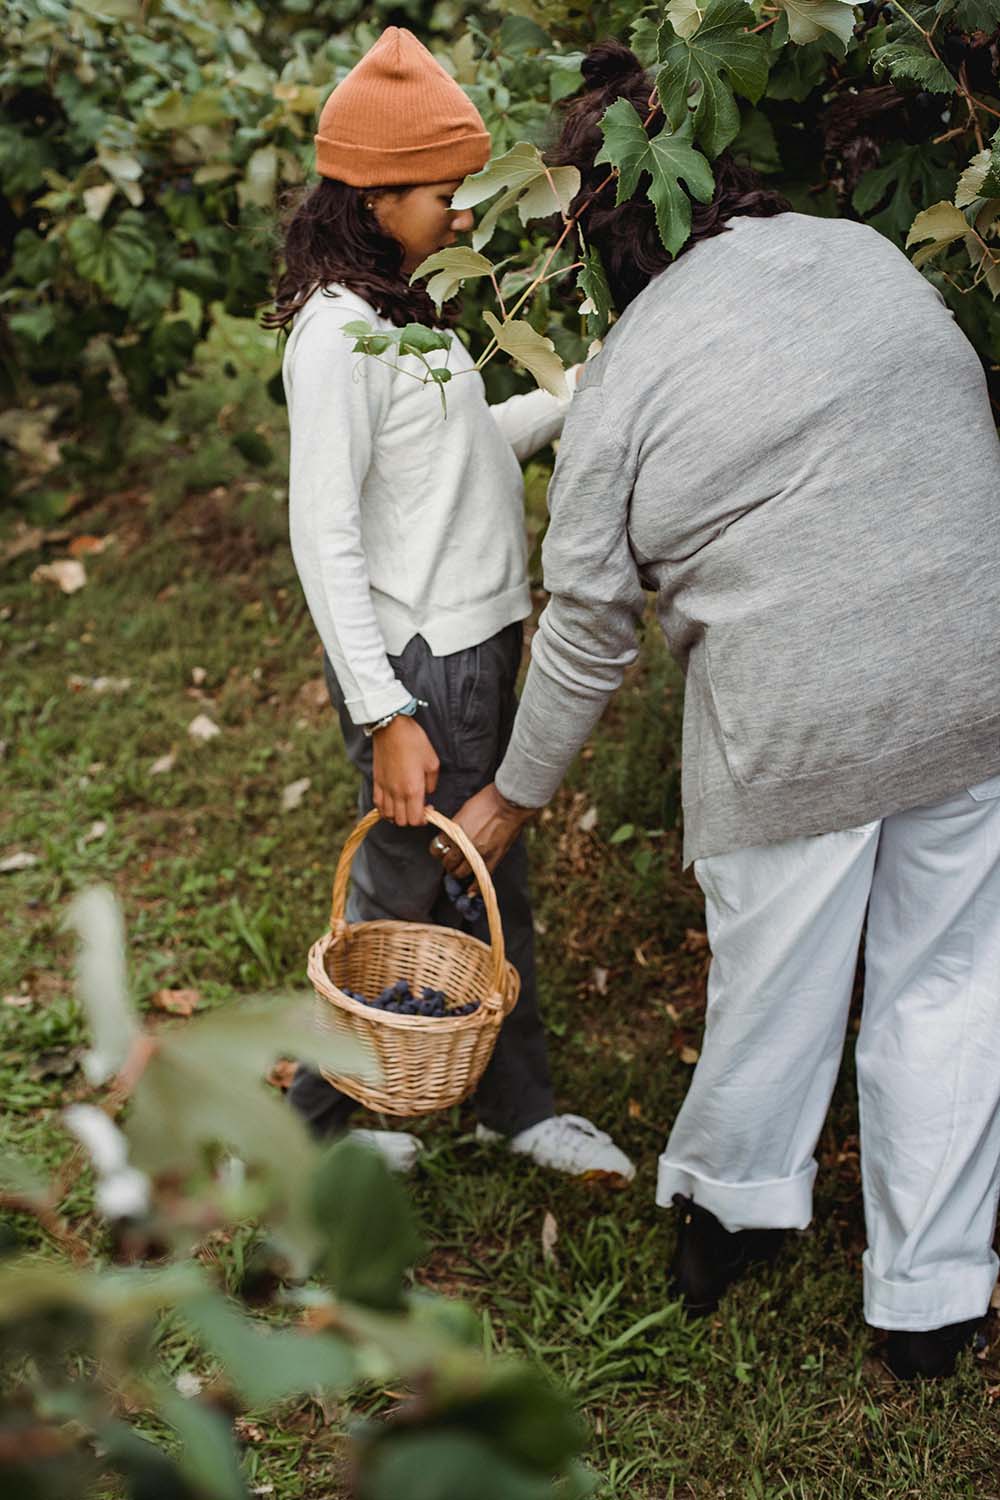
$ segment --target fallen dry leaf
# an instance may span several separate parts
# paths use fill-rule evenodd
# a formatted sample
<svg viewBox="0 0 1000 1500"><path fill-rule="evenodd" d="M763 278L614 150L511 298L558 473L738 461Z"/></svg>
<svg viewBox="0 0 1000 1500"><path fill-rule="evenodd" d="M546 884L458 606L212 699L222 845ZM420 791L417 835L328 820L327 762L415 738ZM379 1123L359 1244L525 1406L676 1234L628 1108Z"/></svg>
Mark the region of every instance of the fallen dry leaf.
<svg viewBox="0 0 1000 1500"><path fill-rule="evenodd" d="M596 826L598 821L598 810L596 806L591 806L578 821L577 826L581 832L588 833L592 832Z"/></svg>
<svg viewBox="0 0 1000 1500"><path fill-rule="evenodd" d="M687 1045L681 1048L679 1055L682 1063L693 1066L699 1061L699 1051L695 1048Z"/></svg>
<svg viewBox="0 0 1000 1500"><path fill-rule="evenodd" d="M556 1219L550 1211L546 1211L543 1220L541 1235L541 1242L543 1258L546 1262L553 1262L556 1258L556 1245L558 1238L558 1224Z"/></svg>
<svg viewBox="0 0 1000 1500"><path fill-rule="evenodd" d="M637 1119L642 1118L642 1107L640 1102L633 1098L629 1098L627 1105L627 1112L630 1118Z"/></svg>
<svg viewBox="0 0 1000 1500"><path fill-rule="evenodd" d="M15 559L28 552L38 550L43 544L45 540L45 533L41 527L31 526L20 523L13 539L6 544L0 557L0 562L6 563Z"/></svg>
<svg viewBox="0 0 1000 1500"><path fill-rule="evenodd" d="M326 682L324 677L320 676L305 683L298 691L296 695L296 704L307 711L318 712L327 710L331 706Z"/></svg>
<svg viewBox="0 0 1000 1500"><path fill-rule="evenodd" d="M607 994L609 971L605 968L599 967L595 967L592 972L592 979L595 990L599 995L603 996Z"/></svg>
<svg viewBox="0 0 1000 1500"><path fill-rule="evenodd" d="M202 686L207 679L207 670L199 666L195 666L192 670L191 675L193 684L198 687Z"/></svg>
<svg viewBox="0 0 1000 1500"><path fill-rule="evenodd" d="M109 824L104 820L95 820L91 824L87 832L79 841L80 848L100 839L106 834Z"/></svg>
<svg viewBox="0 0 1000 1500"><path fill-rule="evenodd" d="M160 989L153 994L152 1003L156 1008L168 1013L185 1017L191 1016L201 1002L201 992L196 989Z"/></svg>
<svg viewBox="0 0 1000 1500"><path fill-rule="evenodd" d="M665 1007L666 1013L671 1020L677 1024L680 1020L680 1014L676 1007L672 1002L668 1002Z"/></svg>
<svg viewBox="0 0 1000 1500"><path fill-rule="evenodd" d="M151 765L149 774L154 776L167 774L173 770L176 760L176 756L175 752L169 752L157 758Z"/></svg>
<svg viewBox="0 0 1000 1500"><path fill-rule="evenodd" d="M14 1008L25 1008L30 1007L33 1003L33 997L29 994L16 995L12 994L8 994L3 997L3 1005Z"/></svg>
<svg viewBox="0 0 1000 1500"><path fill-rule="evenodd" d="M643 967L648 967L648 961L643 952L641 947L636 947L634 950L634 955L636 962Z"/></svg>
<svg viewBox="0 0 1000 1500"><path fill-rule="evenodd" d="M58 585L62 592L68 595L74 593L85 586L87 579L86 571L82 563L76 559L69 558L57 560L51 563L39 565L33 572L31 576L33 582L52 582Z"/></svg>
<svg viewBox="0 0 1000 1500"><path fill-rule="evenodd" d="M0 860L0 873L13 873L35 867L40 863L40 856L26 851L17 851Z"/></svg>
<svg viewBox="0 0 1000 1500"><path fill-rule="evenodd" d="M219 735L221 731L218 725L205 714L199 714L191 722L188 727L188 735L197 742L204 743Z"/></svg>
<svg viewBox="0 0 1000 1500"><path fill-rule="evenodd" d="M283 1091L287 1090L290 1086L296 1070L297 1064L293 1061L286 1059L280 1059L272 1067L266 1077L268 1084Z"/></svg>
<svg viewBox="0 0 1000 1500"><path fill-rule="evenodd" d="M86 688L100 695L109 694L122 696L132 687L132 678L101 676L89 679L73 672L66 680L71 691L77 692Z"/></svg>
<svg viewBox="0 0 1000 1500"><path fill-rule="evenodd" d="M75 537L69 542L68 550L73 558L77 558L89 555L98 555L103 552L108 544L108 539L88 534L83 534Z"/></svg>
<svg viewBox="0 0 1000 1500"><path fill-rule="evenodd" d="M298 808L311 785L311 778L304 777L285 786L281 796L281 812L287 813Z"/></svg>

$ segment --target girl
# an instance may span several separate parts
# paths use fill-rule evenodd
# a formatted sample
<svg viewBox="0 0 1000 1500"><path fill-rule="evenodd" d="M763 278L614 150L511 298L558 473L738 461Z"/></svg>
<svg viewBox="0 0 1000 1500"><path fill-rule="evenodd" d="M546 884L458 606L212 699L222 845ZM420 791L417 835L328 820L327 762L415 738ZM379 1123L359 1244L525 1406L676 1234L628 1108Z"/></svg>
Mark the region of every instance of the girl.
<svg viewBox="0 0 1000 1500"><path fill-rule="evenodd" d="M291 434L290 517L292 551L309 608L325 649L325 671L349 755L361 774L360 812L377 807L386 819L371 832L355 861L348 917L353 921L383 918L460 925L462 918L442 888L442 867L429 851L424 810L427 799L447 815L493 779L514 718L524 619L529 613L520 461L551 441L561 429L565 405L540 390L491 409L462 342L429 357L453 371L444 415L437 387L412 378L427 373L418 360L390 349L380 360L356 355L342 326L362 318L377 329L440 321L425 291L408 283L419 263L472 227L472 217L449 206L462 178L486 164L491 142L480 117L460 88L410 32L392 26L329 98L320 116L316 161L322 179L290 221L272 325L291 330L283 365ZM494 875L508 953L521 975L521 993L474 1098L480 1135L567 1173L629 1181L635 1169L609 1138L580 1116L555 1114L545 1041L538 1010L525 848L518 842ZM290 1098L318 1135L342 1129L354 1104L309 1068L298 1068ZM413 1162L420 1142L403 1132L363 1132L400 1168ZM486 937L481 916L470 929Z"/></svg>

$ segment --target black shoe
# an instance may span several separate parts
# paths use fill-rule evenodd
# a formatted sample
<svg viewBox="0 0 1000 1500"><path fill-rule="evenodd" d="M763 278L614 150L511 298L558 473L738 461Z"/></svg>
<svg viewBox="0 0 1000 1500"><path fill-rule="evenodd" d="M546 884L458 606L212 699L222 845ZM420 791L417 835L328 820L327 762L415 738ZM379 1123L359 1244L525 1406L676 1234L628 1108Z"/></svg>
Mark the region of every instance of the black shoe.
<svg viewBox="0 0 1000 1500"><path fill-rule="evenodd" d="M684 1195L674 1193L672 1201L679 1214L676 1250L671 1264L669 1285L672 1295L681 1298L686 1312L692 1316L703 1316L715 1310L724 1292L756 1264L772 1262L778 1254L786 1233L784 1229L747 1229L731 1232L726 1230L712 1213Z"/></svg>
<svg viewBox="0 0 1000 1500"><path fill-rule="evenodd" d="M894 1330L889 1332L885 1355L886 1362L897 1379L940 1378L954 1374L958 1354L967 1347L985 1347L985 1337L982 1333L985 1318L976 1318L930 1330L920 1331Z"/></svg>

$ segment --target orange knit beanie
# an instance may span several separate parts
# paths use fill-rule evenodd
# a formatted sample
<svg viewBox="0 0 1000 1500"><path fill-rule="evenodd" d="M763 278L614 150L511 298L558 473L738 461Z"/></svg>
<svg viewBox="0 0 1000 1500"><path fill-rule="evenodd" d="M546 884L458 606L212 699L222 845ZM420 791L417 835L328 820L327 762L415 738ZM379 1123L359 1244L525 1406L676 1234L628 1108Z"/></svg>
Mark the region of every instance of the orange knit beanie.
<svg viewBox="0 0 1000 1500"><path fill-rule="evenodd" d="M490 156L490 137L477 110L459 86L410 31L390 26L364 57L330 95L323 107L315 140L317 172L356 187L417 185L459 179L483 167Z"/></svg>

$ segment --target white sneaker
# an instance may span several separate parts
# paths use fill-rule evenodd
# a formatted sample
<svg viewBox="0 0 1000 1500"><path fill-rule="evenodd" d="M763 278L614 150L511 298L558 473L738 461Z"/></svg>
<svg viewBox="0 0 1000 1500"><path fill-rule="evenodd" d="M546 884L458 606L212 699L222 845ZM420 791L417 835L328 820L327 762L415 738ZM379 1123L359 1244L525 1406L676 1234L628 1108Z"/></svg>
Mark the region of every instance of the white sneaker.
<svg viewBox="0 0 1000 1500"><path fill-rule="evenodd" d="M508 1139L480 1123L476 1130L476 1138L484 1141L505 1142L511 1151L528 1156L538 1164L589 1180L602 1180L615 1187L625 1187L635 1176L635 1166L609 1136L584 1117L571 1114L550 1117Z"/></svg>
<svg viewBox="0 0 1000 1500"><path fill-rule="evenodd" d="M397 1173L406 1174L412 1170L424 1148L422 1142L415 1136L409 1133L379 1130L353 1129L348 1132L351 1139L379 1153L388 1167Z"/></svg>

